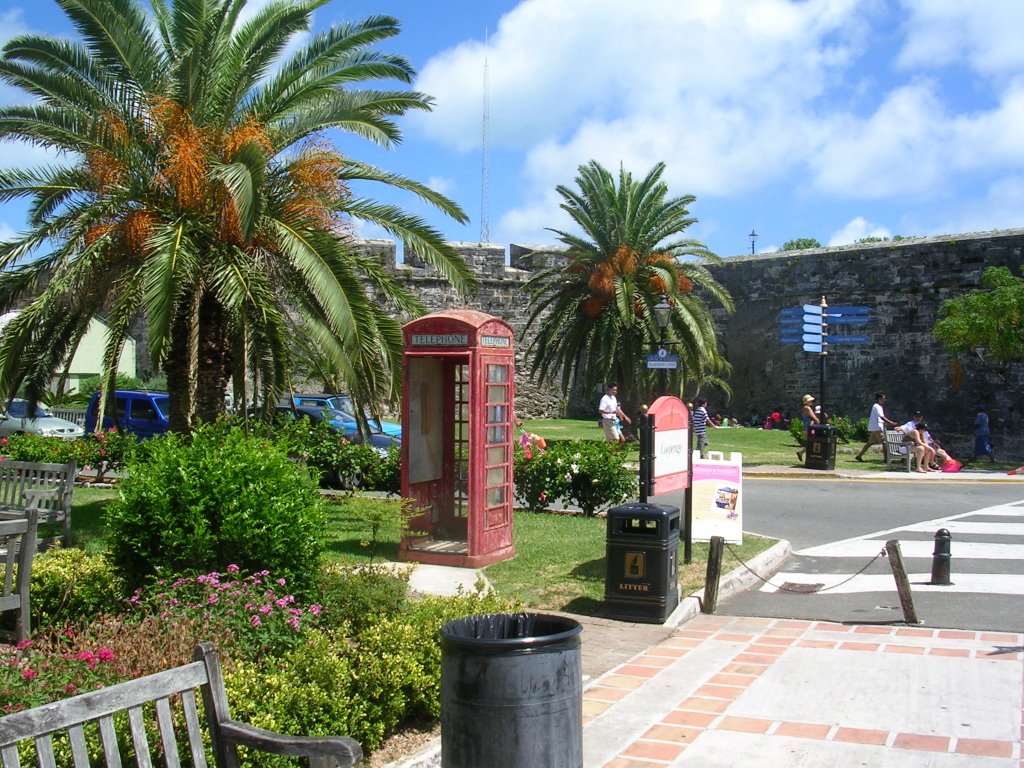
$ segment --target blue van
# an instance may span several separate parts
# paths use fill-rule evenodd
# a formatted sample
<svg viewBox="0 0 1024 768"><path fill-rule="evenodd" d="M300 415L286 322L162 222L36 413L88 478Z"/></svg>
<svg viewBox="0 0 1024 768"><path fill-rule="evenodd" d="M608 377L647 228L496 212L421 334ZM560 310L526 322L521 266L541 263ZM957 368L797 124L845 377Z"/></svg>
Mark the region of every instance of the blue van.
<svg viewBox="0 0 1024 768"><path fill-rule="evenodd" d="M141 440L165 433L169 428L169 397L168 393L139 391L117 390L114 394L114 417L105 415L102 423L104 431L114 427L135 434ZM96 392L92 396L86 409L85 432L89 434L95 431L100 393Z"/></svg>

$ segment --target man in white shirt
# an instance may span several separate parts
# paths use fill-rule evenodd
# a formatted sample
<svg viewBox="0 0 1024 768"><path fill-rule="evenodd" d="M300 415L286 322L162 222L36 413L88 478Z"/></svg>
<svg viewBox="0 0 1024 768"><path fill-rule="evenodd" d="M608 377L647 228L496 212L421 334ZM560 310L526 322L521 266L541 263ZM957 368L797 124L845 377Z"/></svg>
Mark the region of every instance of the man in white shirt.
<svg viewBox="0 0 1024 768"><path fill-rule="evenodd" d="M933 467L936 456L936 449L929 444L922 411L916 411L911 420L898 427L904 434L907 441L912 442L923 449L923 453L918 458L918 471L922 471L922 463L924 472Z"/></svg>
<svg viewBox="0 0 1024 768"><path fill-rule="evenodd" d="M869 434L868 439L854 458L858 461L863 461L863 455L866 450L873 445L882 445L884 450L885 441L884 436L885 425L896 428L897 423L885 416L883 407L886 401L886 395L882 392L878 392L875 397L876 401L871 410L868 421L868 428Z"/></svg>
<svg viewBox="0 0 1024 768"><path fill-rule="evenodd" d="M621 420L632 423L628 416L623 412L617 399L617 384L609 383L606 389L606 393L601 399L599 406L599 411L602 418L602 426L607 442L617 442L620 448L626 442L621 427Z"/></svg>

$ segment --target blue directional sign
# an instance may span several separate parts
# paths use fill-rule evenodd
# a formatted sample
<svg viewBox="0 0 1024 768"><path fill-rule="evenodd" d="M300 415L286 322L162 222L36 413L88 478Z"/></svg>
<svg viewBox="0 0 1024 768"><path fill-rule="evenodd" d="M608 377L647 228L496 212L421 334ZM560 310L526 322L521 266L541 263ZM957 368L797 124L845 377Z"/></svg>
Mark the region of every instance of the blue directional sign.
<svg viewBox="0 0 1024 768"><path fill-rule="evenodd" d="M785 308L779 311L779 317L780 321L784 321L787 319L802 319L803 311L801 308Z"/></svg>
<svg viewBox="0 0 1024 768"><path fill-rule="evenodd" d="M870 341L870 337L866 335L844 335L840 336L829 336L829 344L833 345L838 344L853 344L866 343Z"/></svg>
<svg viewBox="0 0 1024 768"><path fill-rule="evenodd" d="M812 314L820 316L824 313L824 308L818 305L805 304L802 309L804 314Z"/></svg>
<svg viewBox="0 0 1024 768"><path fill-rule="evenodd" d="M868 315L870 312L869 308L864 306L836 306L828 308L828 315L836 314L845 316L852 315Z"/></svg>
<svg viewBox="0 0 1024 768"><path fill-rule="evenodd" d="M806 333L813 333L818 335L818 336L822 335L823 326L820 322L818 323L806 323L802 326L802 330Z"/></svg>
<svg viewBox="0 0 1024 768"><path fill-rule="evenodd" d="M830 326L866 325L870 322L870 318L866 315L829 315L827 321Z"/></svg>
<svg viewBox="0 0 1024 768"><path fill-rule="evenodd" d="M821 353L823 349L822 343L804 343L802 346L804 352Z"/></svg>

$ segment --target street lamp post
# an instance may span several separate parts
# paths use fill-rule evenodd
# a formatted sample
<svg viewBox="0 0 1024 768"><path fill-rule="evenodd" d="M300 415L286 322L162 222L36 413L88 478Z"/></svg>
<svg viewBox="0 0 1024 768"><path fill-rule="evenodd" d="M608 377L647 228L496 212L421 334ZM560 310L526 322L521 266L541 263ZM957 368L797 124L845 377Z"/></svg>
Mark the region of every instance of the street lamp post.
<svg viewBox="0 0 1024 768"><path fill-rule="evenodd" d="M661 293L660 300L653 308L654 316L659 329L659 349L665 349L667 328L671 319L672 307L668 302L666 293ZM667 370L662 367L659 371L660 396L667 394Z"/></svg>
<svg viewBox="0 0 1024 768"><path fill-rule="evenodd" d="M749 236L751 240L751 254L754 255L755 253L755 245L758 235L753 228Z"/></svg>

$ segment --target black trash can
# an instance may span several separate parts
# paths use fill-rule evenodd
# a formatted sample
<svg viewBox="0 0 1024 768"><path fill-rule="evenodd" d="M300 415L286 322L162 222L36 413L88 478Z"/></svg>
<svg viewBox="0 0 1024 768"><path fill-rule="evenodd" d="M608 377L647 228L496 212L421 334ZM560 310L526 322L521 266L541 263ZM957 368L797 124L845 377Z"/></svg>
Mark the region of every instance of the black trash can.
<svg viewBox="0 0 1024 768"><path fill-rule="evenodd" d="M680 512L679 507L639 502L614 507L607 513L605 603L608 614L613 618L646 623L664 623L678 605L678 553L680 530Z"/></svg>
<svg viewBox="0 0 1024 768"><path fill-rule="evenodd" d="M835 466L835 460L837 437L835 426L827 424L811 424L807 431L805 461L805 468L823 470L833 470Z"/></svg>
<svg viewBox="0 0 1024 768"><path fill-rule="evenodd" d="M583 768L582 747L582 696L581 625L573 619L552 615L523 613L519 614L486 614L449 621L441 629L441 768Z"/></svg>

